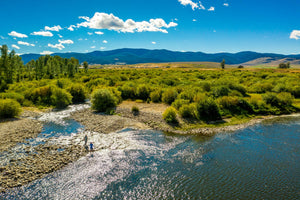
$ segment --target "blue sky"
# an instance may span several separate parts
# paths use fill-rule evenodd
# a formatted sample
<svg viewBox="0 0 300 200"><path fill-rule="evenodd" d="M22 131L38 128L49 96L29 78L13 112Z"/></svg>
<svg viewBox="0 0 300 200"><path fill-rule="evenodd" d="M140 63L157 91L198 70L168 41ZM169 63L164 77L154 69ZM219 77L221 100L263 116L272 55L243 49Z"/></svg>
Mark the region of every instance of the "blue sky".
<svg viewBox="0 0 300 200"><path fill-rule="evenodd" d="M29 53L74 52L89 52L97 50L109 50L123 48L167 49L177 51L200 51L208 53L250 51L289 54L300 54L300 0L294 0L209 0L196 1L192 0L153 0L149 1L141 0L45 0L16 0L12 1L1 0L1 12L0 45L6 44L20 54Z"/></svg>

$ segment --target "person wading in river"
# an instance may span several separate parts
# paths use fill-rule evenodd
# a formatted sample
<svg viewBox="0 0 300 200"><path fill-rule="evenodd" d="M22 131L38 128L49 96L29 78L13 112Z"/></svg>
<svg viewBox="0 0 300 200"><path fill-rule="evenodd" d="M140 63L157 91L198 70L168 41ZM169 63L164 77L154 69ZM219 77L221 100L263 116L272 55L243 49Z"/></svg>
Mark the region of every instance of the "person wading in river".
<svg viewBox="0 0 300 200"><path fill-rule="evenodd" d="M90 142L90 151L93 151L93 144L94 143Z"/></svg>
<svg viewBox="0 0 300 200"><path fill-rule="evenodd" d="M84 144L86 147L87 143L88 138L86 134L84 138L85 144Z"/></svg>

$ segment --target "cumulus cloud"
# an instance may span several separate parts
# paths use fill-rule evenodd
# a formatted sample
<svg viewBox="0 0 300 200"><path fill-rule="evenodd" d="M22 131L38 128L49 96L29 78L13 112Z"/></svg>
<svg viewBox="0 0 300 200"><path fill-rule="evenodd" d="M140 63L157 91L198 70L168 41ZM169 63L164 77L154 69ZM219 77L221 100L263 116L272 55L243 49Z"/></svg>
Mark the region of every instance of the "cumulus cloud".
<svg viewBox="0 0 300 200"><path fill-rule="evenodd" d="M45 26L45 30L48 31L57 31L57 32L63 29L61 27L60 25L56 25L58 26L48 27L50 26Z"/></svg>
<svg viewBox="0 0 300 200"><path fill-rule="evenodd" d="M300 30L293 30L290 35L290 39L296 39L296 40L300 39Z"/></svg>
<svg viewBox="0 0 300 200"><path fill-rule="evenodd" d="M222 4L227 7L230 5L227 3Z"/></svg>
<svg viewBox="0 0 300 200"><path fill-rule="evenodd" d="M85 20L85 22L80 23L75 27L85 27L93 29L105 29L112 30L125 33L128 32L132 33L137 32L146 32L144 31L153 32L160 32L167 33L167 28L175 27L179 24L172 22L171 21L168 25L163 19L159 18L155 19L151 19L148 21L135 22L134 20L130 19L128 19L125 21L117 17L112 14L102 13L96 12L92 18L86 17L80 17L80 18Z"/></svg>
<svg viewBox="0 0 300 200"><path fill-rule="evenodd" d="M61 39L63 36L59 34L58 35Z"/></svg>
<svg viewBox="0 0 300 200"><path fill-rule="evenodd" d="M91 46L91 48L96 48L96 46Z"/></svg>
<svg viewBox="0 0 300 200"><path fill-rule="evenodd" d="M48 51L44 51L39 54L44 55L49 55L54 53L55 52Z"/></svg>
<svg viewBox="0 0 300 200"><path fill-rule="evenodd" d="M14 45L11 45L13 48L20 49L20 47L16 45L12 44Z"/></svg>
<svg viewBox="0 0 300 200"><path fill-rule="evenodd" d="M196 8L199 8L199 5L191 0L178 0L181 4L185 6L190 5L194 11Z"/></svg>
<svg viewBox="0 0 300 200"><path fill-rule="evenodd" d="M74 28L77 26L74 25L72 25L67 28L67 29L71 31L74 31Z"/></svg>
<svg viewBox="0 0 300 200"><path fill-rule="evenodd" d="M86 33L89 35L93 35L94 34L90 32Z"/></svg>
<svg viewBox="0 0 300 200"><path fill-rule="evenodd" d="M107 40L103 40L103 44L104 42L105 44L109 42L105 41Z"/></svg>
<svg viewBox="0 0 300 200"><path fill-rule="evenodd" d="M198 20L194 19L191 21L195 22Z"/></svg>
<svg viewBox="0 0 300 200"><path fill-rule="evenodd" d="M30 34L32 35L36 35L48 37L52 37L53 35L51 32L47 31L37 31L39 32L34 32Z"/></svg>
<svg viewBox="0 0 300 200"><path fill-rule="evenodd" d="M36 46L33 44L31 44L27 42L19 41L18 42L19 45L32 46Z"/></svg>
<svg viewBox="0 0 300 200"><path fill-rule="evenodd" d="M100 31L96 31L98 32L95 32L95 34L99 35L103 35L104 33Z"/></svg>
<svg viewBox="0 0 300 200"><path fill-rule="evenodd" d="M154 41L150 42L153 44L156 44L156 42Z"/></svg>
<svg viewBox="0 0 300 200"><path fill-rule="evenodd" d="M100 47L100 50L103 50L107 47Z"/></svg>
<svg viewBox="0 0 300 200"><path fill-rule="evenodd" d="M61 44L62 43L56 44L54 45L49 43L48 46L48 47L55 48L61 50L65 48L66 47Z"/></svg>
<svg viewBox="0 0 300 200"><path fill-rule="evenodd" d="M13 37L23 38L27 38L28 36L25 34L15 32L17 31L13 31L7 34Z"/></svg>
<svg viewBox="0 0 300 200"><path fill-rule="evenodd" d="M211 7L207 10L210 11L214 11L215 9L215 7Z"/></svg>
<svg viewBox="0 0 300 200"><path fill-rule="evenodd" d="M75 43L71 40L58 40L60 44L73 44Z"/></svg>

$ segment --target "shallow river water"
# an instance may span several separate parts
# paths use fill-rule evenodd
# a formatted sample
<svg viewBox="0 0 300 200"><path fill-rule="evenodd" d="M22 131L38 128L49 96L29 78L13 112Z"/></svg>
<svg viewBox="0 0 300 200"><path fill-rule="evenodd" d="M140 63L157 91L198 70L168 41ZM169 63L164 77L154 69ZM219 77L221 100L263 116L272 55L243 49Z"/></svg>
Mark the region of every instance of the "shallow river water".
<svg viewBox="0 0 300 200"><path fill-rule="evenodd" d="M235 132L227 133L219 133L212 137L182 136L169 135L156 131L126 129L116 133L108 134L97 134L96 151L59 170L20 188L13 189L4 194L0 194L0 198L9 199L137 199L280 199L300 199L300 117L290 117L270 120ZM57 128L63 128L48 123L46 128L50 132ZM95 140L95 136L89 136ZM74 137L75 133L69 137ZM68 137L63 135L59 137Z"/></svg>

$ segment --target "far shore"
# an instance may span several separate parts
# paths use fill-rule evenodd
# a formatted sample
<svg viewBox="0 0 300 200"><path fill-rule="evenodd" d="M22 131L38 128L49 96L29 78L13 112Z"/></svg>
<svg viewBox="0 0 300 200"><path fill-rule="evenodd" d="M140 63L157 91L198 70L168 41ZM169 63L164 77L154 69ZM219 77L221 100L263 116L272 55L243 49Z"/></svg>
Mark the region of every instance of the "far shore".
<svg viewBox="0 0 300 200"><path fill-rule="evenodd" d="M264 116L255 116L255 117L238 121L233 124L229 122L231 120L224 120L223 123L212 123L204 125L199 128L182 128L177 125L171 124L166 123L162 118L162 114L168 106L164 104L144 103L138 103L131 101L125 101L115 109L115 115L108 115L101 113L97 113L89 109L78 111L72 114L71 118L79 122L85 126L85 130L106 133L114 132L125 128L148 129L158 130L163 132L181 135L191 135L208 136L212 136L217 133L234 131L242 129L260 122L266 119L283 116L290 116L288 115L284 115L276 116L272 115ZM139 107L139 113L134 115L130 109L134 106ZM179 119L180 123L184 126L189 124L183 121L183 119Z"/></svg>

